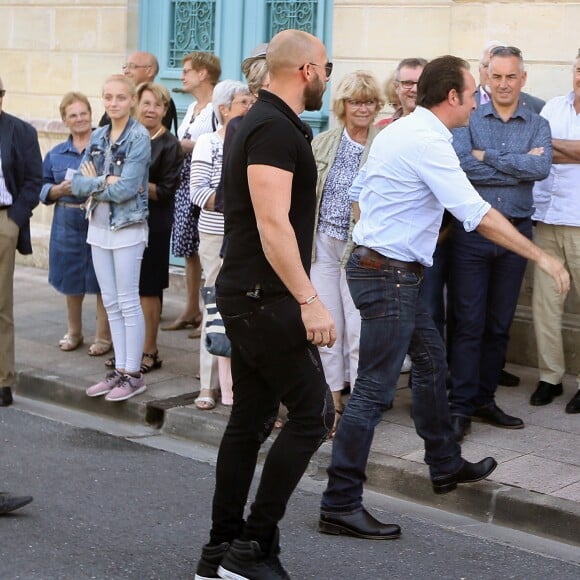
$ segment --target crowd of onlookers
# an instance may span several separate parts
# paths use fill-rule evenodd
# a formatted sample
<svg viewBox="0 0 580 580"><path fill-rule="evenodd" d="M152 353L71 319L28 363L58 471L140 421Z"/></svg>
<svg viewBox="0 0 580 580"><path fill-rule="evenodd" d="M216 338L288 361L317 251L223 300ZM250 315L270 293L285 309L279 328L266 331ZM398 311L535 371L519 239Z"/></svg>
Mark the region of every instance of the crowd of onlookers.
<svg viewBox="0 0 580 580"><path fill-rule="evenodd" d="M481 197L502 213L523 234L564 262L577 286L580 279L580 218L576 192L580 177L580 53L573 64L573 91L546 104L540 99L523 92L527 74L520 49L492 41L484 47L479 65L478 108L471 116L469 126L453 130L453 144L463 169ZM421 290L423 301L447 347L449 401L455 435L459 442L470 431L472 418L501 428L520 429L525 422L504 412L495 401L497 385L517 386L520 379L503 369L511 328L527 260L489 241L477 232L467 232L462 224L445 211L431 268L425 268ZM365 71L356 71L344 76L334 91L333 112L340 125L315 137L313 145L318 171L316 227L311 278L321 298L330 311L337 327L337 339L334 347L320 349L326 377L333 395L338 421L344 406L342 396L345 381L354 384L357 370L361 321L346 280L344 266L353 249L351 231L359 215L357 182L364 180L364 165L371 145L379 130L412 113L416 109L417 83L428 60L421 58L405 58L399 63L382 92L375 78ZM562 381L565 371L562 320L564 301L542 269L535 267L533 309L541 381L530 398L531 405L546 405L563 393ZM566 405L566 413L580 413L580 376L577 392ZM384 103L384 94L396 112L389 118L374 122Z"/></svg>
<svg viewBox="0 0 580 580"><path fill-rule="evenodd" d="M67 330L59 345L66 352L83 345L82 306L85 293L97 293L97 332L88 354L101 357L113 350L104 379L86 389L87 396L124 401L146 390L145 375L163 366L157 340L171 253L185 258L186 295L183 310L164 331L188 329L201 338L199 410L214 409L218 399L233 408L218 451L211 531L198 563L196 578L289 578L279 560L279 520L313 453L328 435L334 436L328 483L321 500L319 532L382 540L400 538L401 526L379 522L362 504L366 467L375 427L391 406L400 372L410 370L413 422L422 440L434 493L443 494L487 478L498 465L492 456L475 463L463 459L459 442L470 432L472 419L505 429L523 429L524 421L501 410L496 399L498 385L520 380L504 370L510 330L528 258L535 263L532 305L540 374L530 405L546 405L562 394L565 369L562 324L565 295L580 279L580 51L573 63L573 90L546 103L522 91L527 75L521 49L497 41L486 44L479 65L479 87L463 59L449 55L432 60L404 58L383 90L374 75L360 69L345 75L335 87L332 109L339 126L317 135L297 116L305 110L320 110L333 67L320 40L302 31L285 30L241 63L248 84L221 79L220 59L208 52L194 52L183 57L182 88L194 98L178 128L175 105L166 89L153 81L160 68L153 54L132 53L120 73L107 77L101 90L105 114L93 131L90 102L75 91L64 95L59 112L71 135L42 158L33 127L2 111L4 87L0 81L0 406L11 405L14 376L13 290L14 252L31 253L29 218L38 201L54 205L49 258L49 282L67 297ZM280 401L288 405L288 420L267 454L254 502L243 517L260 449L274 426ZM33 499L0 494L0 513L12 512ZM580 413L580 376L577 391L565 408L568 414ZM396 111L392 117L376 123L386 96ZM220 323L218 305L231 343L214 341ZM342 398L347 384L353 393L345 406Z"/></svg>
<svg viewBox="0 0 580 580"><path fill-rule="evenodd" d="M200 299L201 285L213 287L220 267L224 241L222 166L237 126L268 82L265 44L257 47L241 66L247 81L222 80L219 57L207 52L194 52L182 58L182 86L193 99L180 124L169 91L154 81L160 67L154 55L143 51L130 54L121 73L106 78L102 94L105 113L94 131L89 99L80 92L68 92L60 103L60 115L71 136L46 154L40 176L31 172L40 202L54 206L49 255L49 282L66 297L67 329L59 344L62 351L72 351L83 345L82 306L85 294L97 295L97 331L87 353L92 356L114 355L104 361L109 371L103 380L87 389L87 395L120 402L146 390L144 375L163 364L157 344L164 290L169 285L169 253L185 259L186 292L182 312L161 331L189 329L191 338L200 338L200 392L194 404L205 411L214 408L221 394L221 404L232 405L232 383L229 357L212 355L205 347L207 311ZM464 171L483 198L510 220L519 231L562 258L576 283L579 276L580 221L573 185L580 179L580 158L575 140L580 139L580 60L575 60L572 93L547 103L522 91L527 76L520 49L492 41L484 48L479 65L478 105L468 127L453 131L453 143ZM427 59L403 58L383 88L370 72L358 70L345 75L335 87L331 109L339 125L316 136L312 144L318 171L317 199L311 277L319 296L335 319L337 339L333 347L319 349L339 421L344 406L343 397L356 378L361 320L346 283L344 265L353 248L351 232L358 215L357 187L371 144L380 131L416 110L417 84ZM469 432L472 418L505 428L522 428L524 422L503 412L494 401L498 384L517 385L519 379L503 370L509 333L527 261L465 229L450 214L445 213L432 266L424 271L423 300L447 346L449 401L457 440ZM541 379L530 401L532 405L546 405L561 393L565 369L561 331L563 304L544 275L536 268L533 307ZM580 396L578 392L565 408L568 413L580 413ZM413 388L412 359L408 354L403 367ZM387 101L395 114L376 122Z"/></svg>

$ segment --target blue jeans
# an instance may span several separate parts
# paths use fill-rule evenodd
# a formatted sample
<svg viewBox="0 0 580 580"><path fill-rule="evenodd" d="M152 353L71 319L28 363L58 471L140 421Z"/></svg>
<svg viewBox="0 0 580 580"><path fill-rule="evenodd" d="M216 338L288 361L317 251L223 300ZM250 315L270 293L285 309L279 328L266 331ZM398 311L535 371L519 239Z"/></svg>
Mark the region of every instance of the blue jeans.
<svg viewBox="0 0 580 580"><path fill-rule="evenodd" d="M460 447L453 435L445 388L446 364L443 342L423 302L421 294L421 276L403 268L369 269L360 266L360 257L353 253L347 265L347 278L353 299L362 319L358 374L353 393L346 407L334 439L331 464L328 470L329 482L322 499L322 509L329 511L350 511L360 509L367 462L375 428L393 399L405 354L409 352L413 360L412 377L412 400L413 416L417 432L425 441L425 461L429 466L431 478L437 478L455 472L463 465Z"/></svg>
<svg viewBox="0 0 580 580"><path fill-rule="evenodd" d="M442 242L437 244L433 257L433 265L425 270L422 291L427 309L431 315L440 334L443 340L447 342L448 350L451 342L453 322L452 319L452 301L450 289L451 260L452 252L452 238L449 237ZM445 291L447 288L447 301L445 298Z"/></svg>
<svg viewBox="0 0 580 580"><path fill-rule="evenodd" d="M471 416L476 409L493 404L501 370L504 366L509 337L509 332L515 311L526 265L526 259L493 243L476 232L466 232L461 224L454 223L453 237L452 286L455 324L450 366L451 383L450 404L452 415ZM531 220L526 220L516 226L520 233L531 239L532 231Z"/></svg>

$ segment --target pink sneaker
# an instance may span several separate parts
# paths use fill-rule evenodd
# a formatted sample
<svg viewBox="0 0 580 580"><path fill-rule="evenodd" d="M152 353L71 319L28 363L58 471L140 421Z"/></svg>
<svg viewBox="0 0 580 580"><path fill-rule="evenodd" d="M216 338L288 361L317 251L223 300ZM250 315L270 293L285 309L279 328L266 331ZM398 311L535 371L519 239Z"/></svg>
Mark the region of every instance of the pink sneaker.
<svg viewBox="0 0 580 580"><path fill-rule="evenodd" d="M139 377L134 377L125 373L121 379L107 395L105 398L108 401L123 401L128 399L145 391L146 387L142 373Z"/></svg>
<svg viewBox="0 0 580 580"><path fill-rule="evenodd" d="M98 383L93 385L86 389L86 395L90 397L95 397L107 394L122 381L123 375L115 370L107 373L106 378Z"/></svg>

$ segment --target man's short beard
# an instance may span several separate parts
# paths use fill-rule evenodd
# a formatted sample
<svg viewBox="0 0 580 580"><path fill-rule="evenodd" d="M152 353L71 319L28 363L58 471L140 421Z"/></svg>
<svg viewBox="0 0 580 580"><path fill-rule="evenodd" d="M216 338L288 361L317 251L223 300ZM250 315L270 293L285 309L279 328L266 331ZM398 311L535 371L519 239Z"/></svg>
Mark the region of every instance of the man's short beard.
<svg viewBox="0 0 580 580"><path fill-rule="evenodd" d="M322 108L324 90L325 88L317 73L316 76L316 81L306 85L304 89L304 105L306 111L316 111Z"/></svg>

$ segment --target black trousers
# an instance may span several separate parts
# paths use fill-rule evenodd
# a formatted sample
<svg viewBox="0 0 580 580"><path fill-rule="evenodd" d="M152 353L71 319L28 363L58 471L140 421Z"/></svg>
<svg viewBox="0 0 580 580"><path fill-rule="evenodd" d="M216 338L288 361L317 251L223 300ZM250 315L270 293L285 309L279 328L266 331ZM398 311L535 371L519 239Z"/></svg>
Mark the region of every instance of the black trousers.
<svg viewBox="0 0 580 580"><path fill-rule="evenodd" d="M268 547L285 512L287 503L313 455L326 436L334 421L334 409L317 348L306 341L306 333L301 318L299 306L290 295L268 297L257 300L242 295L222 295L218 287L217 304L232 344L232 368L234 401L231 415L220 446L216 470L216 487L213 501L211 543L231 542L235 538L258 541L264 549ZM271 432L277 415L280 401L288 408L288 419L268 453L255 499L245 523L244 512L260 448Z"/></svg>

